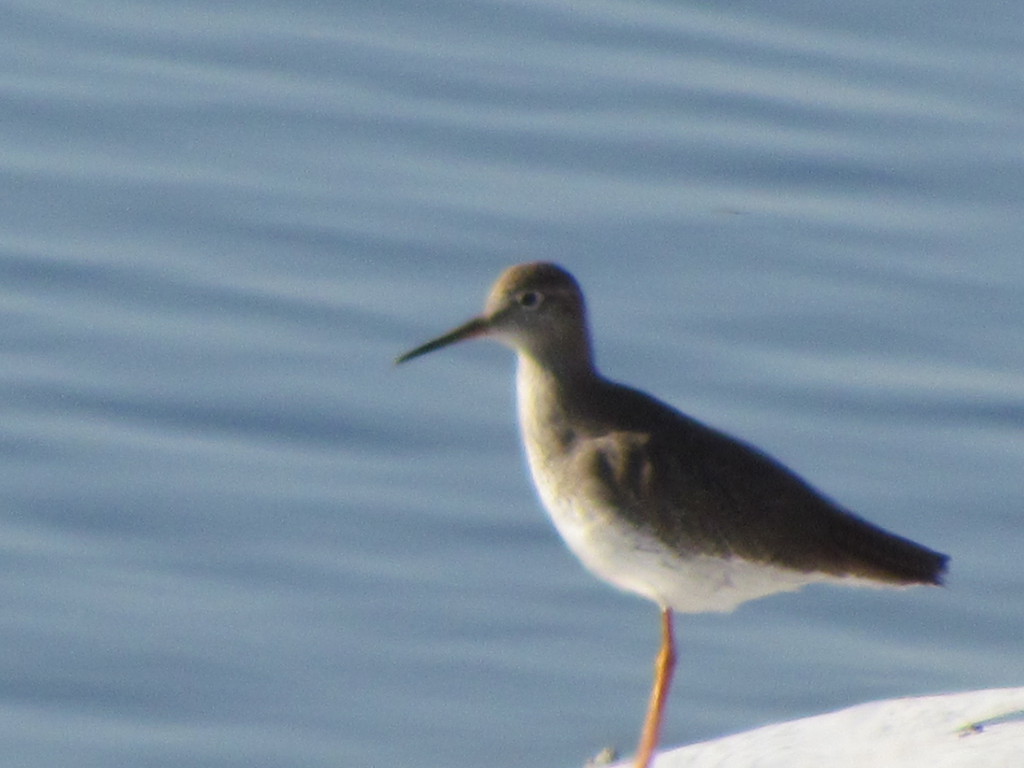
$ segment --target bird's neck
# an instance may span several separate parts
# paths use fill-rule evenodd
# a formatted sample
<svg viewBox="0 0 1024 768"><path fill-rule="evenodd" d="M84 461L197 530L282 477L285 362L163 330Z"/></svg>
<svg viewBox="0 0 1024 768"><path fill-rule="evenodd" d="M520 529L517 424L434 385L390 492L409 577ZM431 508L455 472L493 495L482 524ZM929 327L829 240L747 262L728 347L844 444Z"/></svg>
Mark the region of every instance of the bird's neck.
<svg viewBox="0 0 1024 768"><path fill-rule="evenodd" d="M521 351L517 356L517 395L519 418L523 439L530 454L531 462L542 457L535 455L539 451L546 453L564 449L576 439L576 419L574 415L580 403L587 400L581 393L592 387L599 377L588 358L582 361L578 358L541 359Z"/></svg>

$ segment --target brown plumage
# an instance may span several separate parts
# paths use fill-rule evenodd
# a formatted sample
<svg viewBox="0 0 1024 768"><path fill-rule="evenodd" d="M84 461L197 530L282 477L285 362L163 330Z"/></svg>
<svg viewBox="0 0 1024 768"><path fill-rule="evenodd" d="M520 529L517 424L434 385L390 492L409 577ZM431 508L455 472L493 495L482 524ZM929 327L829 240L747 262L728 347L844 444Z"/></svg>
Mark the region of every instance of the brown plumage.
<svg viewBox="0 0 1024 768"><path fill-rule="evenodd" d="M643 393L604 379L594 366L583 295L572 275L552 263L530 263L509 268L491 289L483 315L398 358L399 363L470 337L491 337L512 347L518 355L517 389L520 424L533 479L546 509L570 549L599 577L661 605L663 641L649 708L635 765L646 768L657 744L664 704L675 661L671 612L727 611L748 600L818 582L895 586L941 583L948 557L870 524L831 501L786 467L749 445L710 428Z"/></svg>

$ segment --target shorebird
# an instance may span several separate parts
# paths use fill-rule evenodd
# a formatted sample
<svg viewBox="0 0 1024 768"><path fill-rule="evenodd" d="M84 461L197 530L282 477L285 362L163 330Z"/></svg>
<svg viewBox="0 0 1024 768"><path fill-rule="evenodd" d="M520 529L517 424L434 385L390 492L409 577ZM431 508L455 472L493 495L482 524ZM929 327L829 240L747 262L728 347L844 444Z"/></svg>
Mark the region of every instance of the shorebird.
<svg viewBox="0 0 1024 768"><path fill-rule="evenodd" d="M782 464L757 449L689 417L645 393L604 378L595 367L583 293L573 276L554 263L534 262L508 268L492 287L482 315L396 358L398 364L465 339L484 337L499 341L516 351L518 418L532 478L542 502L567 546L593 574L624 590L641 595L660 606L662 638L651 696L635 758L635 768L648 768L657 747L665 704L676 661L672 613L727 612L746 601L820 582L867 586L940 585L949 557L877 527L831 501Z"/></svg>

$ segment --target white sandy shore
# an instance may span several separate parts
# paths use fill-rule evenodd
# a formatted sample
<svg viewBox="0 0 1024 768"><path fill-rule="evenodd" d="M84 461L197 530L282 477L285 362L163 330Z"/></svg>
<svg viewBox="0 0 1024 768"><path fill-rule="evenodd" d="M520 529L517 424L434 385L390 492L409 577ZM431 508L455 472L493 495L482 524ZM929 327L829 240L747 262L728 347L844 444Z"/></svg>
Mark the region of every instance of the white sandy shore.
<svg viewBox="0 0 1024 768"><path fill-rule="evenodd" d="M830 713L768 726L711 741L663 751L654 764L654 768L974 768L1024 768L1024 687L986 690L913 698L903 698L869 703ZM627 768L631 763L627 760L615 764Z"/></svg>

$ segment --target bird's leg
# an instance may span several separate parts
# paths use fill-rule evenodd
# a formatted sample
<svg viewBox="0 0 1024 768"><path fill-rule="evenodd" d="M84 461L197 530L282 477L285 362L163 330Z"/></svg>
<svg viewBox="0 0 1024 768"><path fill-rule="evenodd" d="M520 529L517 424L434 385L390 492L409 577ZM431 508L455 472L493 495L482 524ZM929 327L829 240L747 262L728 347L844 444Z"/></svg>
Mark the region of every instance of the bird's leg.
<svg viewBox="0 0 1024 768"><path fill-rule="evenodd" d="M676 662L676 653L673 630L673 615L670 608L663 607L661 611L662 629L662 643L655 665L655 678L648 710L638 748L635 764L635 768L648 768L658 743L665 705Z"/></svg>

